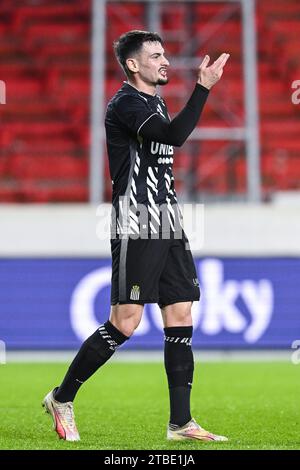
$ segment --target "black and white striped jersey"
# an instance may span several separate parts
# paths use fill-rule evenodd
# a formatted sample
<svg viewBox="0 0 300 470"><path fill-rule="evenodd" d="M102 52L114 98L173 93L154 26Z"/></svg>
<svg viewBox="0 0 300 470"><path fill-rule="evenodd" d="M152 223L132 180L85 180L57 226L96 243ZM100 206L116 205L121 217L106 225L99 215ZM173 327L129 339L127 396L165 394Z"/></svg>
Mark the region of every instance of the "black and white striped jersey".
<svg viewBox="0 0 300 470"><path fill-rule="evenodd" d="M135 235L150 238L158 238L160 234L182 232L182 216L178 205L174 182L173 170L174 146L141 136L141 130L147 122L150 127L153 116L159 115L163 121L169 123L170 121L165 101L157 94L153 96L139 91L125 81L122 87L109 102L105 118L106 137L110 171L113 187L112 202L113 206L112 229L112 237L114 234Z"/></svg>

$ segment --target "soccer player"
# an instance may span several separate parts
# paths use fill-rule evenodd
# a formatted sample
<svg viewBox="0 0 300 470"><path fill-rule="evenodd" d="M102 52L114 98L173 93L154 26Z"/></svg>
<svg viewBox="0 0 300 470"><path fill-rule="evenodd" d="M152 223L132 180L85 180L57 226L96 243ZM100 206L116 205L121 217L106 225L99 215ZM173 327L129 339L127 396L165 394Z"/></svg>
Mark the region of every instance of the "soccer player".
<svg viewBox="0 0 300 470"><path fill-rule="evenodd" d="M182 218L177 201L172 170L175 147L181 147L197 124L210 89L220 80L229 55L224 53L209 67L210 58L206 55L199 67L195 87L185 106L174 119L170 120L165 101L156 93L157 85L167 85L169 63L165 55L162 39L156 33L134 30L123 35L113 44L117 59L128 79L108 104L105 121L108 154L113 190L112 202L113 208L111 239L112 264L111 307L110 318L84 342L69 368L63 382L44 398L43 405L52 416L55 429L60 438L70 441L80 440L76 426L73 409L73 401L81 385L106 362L123 343L130 339L141 320L144 303L158 303L161 309L164 326L164 359L169 388L170 408L170 417L167 429L167 438L173 440L193 439L203 441L226 441L226 437L213 434L203 429L192 417L190 411L190 394L193 380L194 360L191 346L193 329L191 311L192 303L200 298L199 285L195 267L187 239L182 226Z"/></svg>

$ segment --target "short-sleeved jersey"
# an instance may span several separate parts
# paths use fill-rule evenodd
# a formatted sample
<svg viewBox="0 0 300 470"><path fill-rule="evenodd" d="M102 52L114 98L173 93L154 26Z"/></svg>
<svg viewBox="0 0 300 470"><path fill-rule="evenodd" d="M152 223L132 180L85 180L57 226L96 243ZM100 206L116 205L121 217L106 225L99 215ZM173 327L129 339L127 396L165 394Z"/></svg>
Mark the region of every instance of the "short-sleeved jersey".
<svg viewBox="0 0 300 470"><path fill-rule="evenodd" d="M176 233L182 231L182 219L174 186L173 166L174 150L173 146L144 139L138 134L142 127L153 115L158 114L166 121L170 121L165 101L157 94L153 96L139 91L125 81L122 87L109 102L105 118L106 138L110 172L113 188L112 201L113 207L112 234L115 226L116 234L135 234L155 238L159 235L171 232Z"/></svg>

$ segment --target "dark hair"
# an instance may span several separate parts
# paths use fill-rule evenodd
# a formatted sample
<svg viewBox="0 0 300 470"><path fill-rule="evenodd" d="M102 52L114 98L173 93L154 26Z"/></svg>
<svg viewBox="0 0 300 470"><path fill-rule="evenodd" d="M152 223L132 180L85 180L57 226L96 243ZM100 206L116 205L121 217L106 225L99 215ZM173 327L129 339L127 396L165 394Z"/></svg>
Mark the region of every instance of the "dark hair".
<svg viewBox="0 0 300 470"><path fill-rule="evenodd" d="M132 30L121 35L118 40L114 41L113 45L115 54L118 61L127 76L130 72L126 64L126 59L133 54L138 53L141 49L144 42L159 42L163 44L161 37L156 33L152 32L137 30Z"/></svg>

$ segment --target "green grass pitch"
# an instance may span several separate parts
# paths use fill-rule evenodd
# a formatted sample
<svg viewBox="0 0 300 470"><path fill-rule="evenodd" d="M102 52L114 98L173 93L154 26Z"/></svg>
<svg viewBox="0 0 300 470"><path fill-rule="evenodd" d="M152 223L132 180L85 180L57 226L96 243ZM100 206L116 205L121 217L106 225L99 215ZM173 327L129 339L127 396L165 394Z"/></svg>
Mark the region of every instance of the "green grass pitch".
<svg viewBox="0 0 300 470"><path fill-rule="evenodd" d="M196 364L192 394L192 414L203 427L216 433L227 435L230 439L228 443L180 442L170 442L166 440L166 425L168 418L168 400L167 385L163 365L158 363L119 363L115 362L104 366L81 388L75 403L75 410L81 441L75 444L59 441L52 429L52 420L42 412L41 403L43 396L62 379L67 366L63 364L9 364L0 366L0 449L104 449L108 450L127 449L169 450L224 449L300 449L300 435L299 431L300 417L299 397L300 383L300 367L287 363L212 363Z"/></svg>

